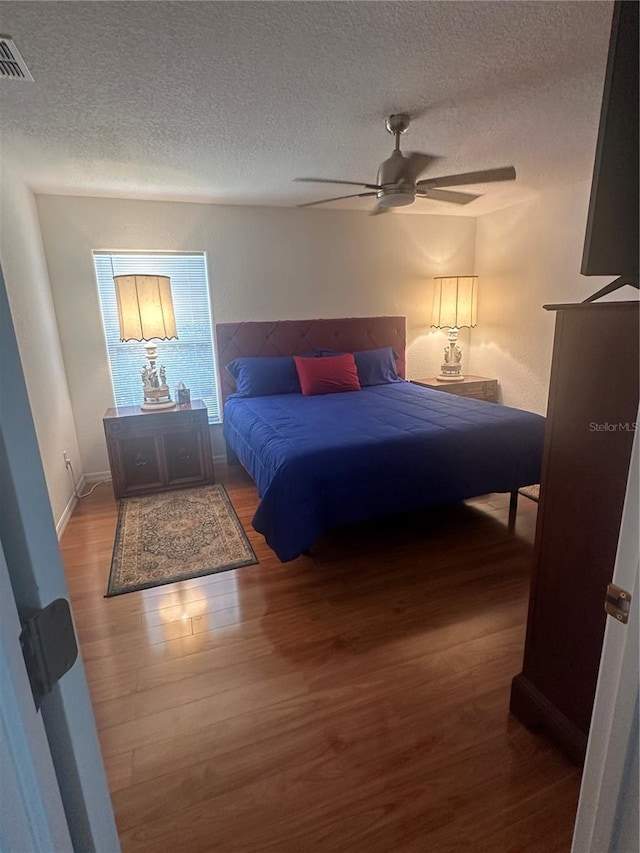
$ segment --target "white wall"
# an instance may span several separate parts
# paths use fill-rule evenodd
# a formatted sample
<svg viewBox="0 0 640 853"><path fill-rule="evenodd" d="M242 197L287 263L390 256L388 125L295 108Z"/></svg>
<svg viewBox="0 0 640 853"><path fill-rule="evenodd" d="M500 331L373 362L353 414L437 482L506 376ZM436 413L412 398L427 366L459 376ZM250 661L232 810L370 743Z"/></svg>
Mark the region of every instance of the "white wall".
<svg viewBox="0 0 640 853"><path fill-rule="evenodd" d="M582 301L612 278L580 276L580 271L590 191L590 181L544 193L536 199L477 218L475 271L479 276L478 326L473 330L470 356L474 373L499 378L503 403L545 414L546 410L555 318L555 313L543 310L543 304Z"/></svg>
<svg viewBox="0 0 640 853"><path fill-rule="evenodd" d="M434 375L439 367L445 336L428 328L429 292L434 274L465 274L473 269L475 218L410 215L390 215L373 218L358 212L289 209L51 196L38 196L37 203L84 471L89 474L108 469L102 422L104 411L113 401L92 260L92 250L174 250L207 252L214 322L396 314L408 316L408 372L413 377Z"/></svg>
<svg viewBox="0 0 640 853"><path fill-rule="evenodd" d="M582 277L579 272L589 197L589 182L547 192L537 199L479 218L403 215L372 218L361 213L51 196L36 197L48 272L43 262L33 200L27 190L6 197L11 210L20 209L20 216L3 230L3 255L8 257L7 276L55 516L58 520L70 493L61 450L69 450L77 473L94 474L108 469L102 422L103 411L113 403L92 260L93 249L207 251L215 322L400 313L408 318L408 376L416 378L437 373L446 336L429 328L429 297L433 275L476 272L479 276L479 326L461 333L465 371L498 378L503 402L542 413L546 407L555 315L541 309L544 303L580 301L609 279ZM67 396L47 279L51 281L68 387ZM216 452L223 452L219 436L215 434Z"/></svg>
<svg viewBox="0 0 640 853"><path fill-rule="evenodd" d="M71 505L73 491L62 453L66 449L78 470L80 457L52 297L34 196L24 183L18 171L14 169L3 151L2 171L0 177L0 256L5 278L9 302L17 339L54 518L57 524Z"/></svg>

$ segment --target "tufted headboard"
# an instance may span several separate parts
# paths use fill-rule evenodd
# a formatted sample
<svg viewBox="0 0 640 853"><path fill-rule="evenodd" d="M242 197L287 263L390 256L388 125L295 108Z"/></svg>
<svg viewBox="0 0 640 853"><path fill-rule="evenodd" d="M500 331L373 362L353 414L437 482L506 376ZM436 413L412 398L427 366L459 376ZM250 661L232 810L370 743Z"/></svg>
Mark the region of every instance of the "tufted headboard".
<svg viewBox="0 0 640 853"><path fill-rule="evenodd" d="M326 349L351 352L390 346L394 348L398 354L397 366L399 375L405 378L406 354L406 317L357 317L348 318L225 323L216 324L215 330L218 368L223 406L229 394L235 393L235 380L224 367L234 359L241 356L267 356L302 355L317 349Z"/></svg>

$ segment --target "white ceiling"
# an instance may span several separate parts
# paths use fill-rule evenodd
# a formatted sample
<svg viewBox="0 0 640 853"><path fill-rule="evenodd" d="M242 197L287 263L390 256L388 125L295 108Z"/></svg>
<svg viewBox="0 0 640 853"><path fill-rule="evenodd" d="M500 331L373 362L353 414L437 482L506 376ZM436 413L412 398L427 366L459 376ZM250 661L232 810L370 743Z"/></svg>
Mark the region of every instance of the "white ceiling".
<svg viewBox="0 0 640 853"><path fill-rule="evenodd" d="M466 207L421 200L405 211L478 215L526 199L549 187L591 178L612 8L612 2L532 2L528 0L457 2L156 2L50 2L0 2L0 32L12 35L37 82L0 81L0 113L4 157L17 156L27 181L38 192L285 206L339 194L341 189L291 183L297 175L374 181L379 163L390 154L394 142L383 126L389 112L408 111L414 119L402 147L441 156L428 176L514 164L519 175L516 183L470 188L484 196ZM368 209L372 199L353 200L335 206Z"/></svg>

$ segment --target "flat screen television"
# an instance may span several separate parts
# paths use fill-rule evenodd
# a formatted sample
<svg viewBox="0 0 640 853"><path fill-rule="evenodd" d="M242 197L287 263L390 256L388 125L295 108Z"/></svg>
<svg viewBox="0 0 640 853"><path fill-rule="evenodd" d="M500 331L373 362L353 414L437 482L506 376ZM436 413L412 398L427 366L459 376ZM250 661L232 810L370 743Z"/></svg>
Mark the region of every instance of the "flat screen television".
<svg viewBox="0 0 640 853"><path fill-rule="evenodd" d="M639 5L637 0L617 0L614 5L611 33L585 240L581 271L583 275L614 275L637 284L639 264L639 218L638 214L639 200L639 136L638 37Z"/></svg>

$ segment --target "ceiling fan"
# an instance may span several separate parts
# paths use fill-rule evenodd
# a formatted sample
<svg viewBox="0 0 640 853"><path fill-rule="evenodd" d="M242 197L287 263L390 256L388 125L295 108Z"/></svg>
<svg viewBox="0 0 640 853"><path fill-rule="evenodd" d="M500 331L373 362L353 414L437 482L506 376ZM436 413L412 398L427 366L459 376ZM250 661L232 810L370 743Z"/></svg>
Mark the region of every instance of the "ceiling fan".
<svg viewBox="0 0 640 853"><path fill-rule="evenodd" d="M516 175L515 168L510 166L479 171L418 180L431 163L438 158L421 152L408 152L404 155L400 150L400 135L406 132L410 123L410 115L401 113L390 115L385 122L386 130L395 136L395 147L390 157L379 166L376 183L313 178L295 178L300 182L339 184L362 187L370 191L300 204L300 208L309 207L348 198L377 197L377 202L370 215L385 213L393 207L411 204L417 197L465 205L476 199L478 195L461 192L453 192L444 188L463 185L515 180Z"/></svg>

